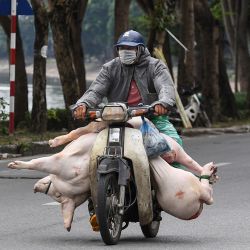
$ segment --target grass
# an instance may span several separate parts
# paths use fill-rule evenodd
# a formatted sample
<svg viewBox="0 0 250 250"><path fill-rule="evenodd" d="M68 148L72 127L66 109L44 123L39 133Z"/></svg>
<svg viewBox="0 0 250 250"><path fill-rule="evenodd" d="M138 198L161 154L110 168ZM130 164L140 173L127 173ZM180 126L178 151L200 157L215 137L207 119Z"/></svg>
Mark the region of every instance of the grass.
<svg viewBox="0 0 250 250"><path fill-rule="evenodd" d="M16 130L13 135L4 135L0 134L0 145L16 144L17 145L25 144L36 141L48 141L48 140L60 135L68 133L65 131L66 132L60 131L49 131L45 133L41 134L38 134L32 133L24 129L20 130L21 129L17 130Z"/></svg>

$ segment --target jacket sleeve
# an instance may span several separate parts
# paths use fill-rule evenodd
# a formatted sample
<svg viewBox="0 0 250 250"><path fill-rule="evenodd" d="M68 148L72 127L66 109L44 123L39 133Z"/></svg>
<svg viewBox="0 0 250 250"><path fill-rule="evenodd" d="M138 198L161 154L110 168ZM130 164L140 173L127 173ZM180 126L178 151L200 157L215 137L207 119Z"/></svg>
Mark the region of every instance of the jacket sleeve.
<svg viewBox="0 0 250 250"><path fill-rule="evenodd" d="M175 98L175 88L174 83L167 67L164 63L159 60L155 63L153 79L155 89L158 95L158 101L153 104L161 103L163 106L171 110L174 106L176 101Z"/></svg>
<svg viewBox="0 0 250 250"><path fill-rule="evenodd" d="M87 105L88 107L93 108L100 104L103 98L103 97L107 96L108 90L110 86L111 82L110 76L107 65L103 65L103 66L96 79L97 80L94 80L88 89L81 98L77 101L76 106L77 106L83 103Z"/></svg>

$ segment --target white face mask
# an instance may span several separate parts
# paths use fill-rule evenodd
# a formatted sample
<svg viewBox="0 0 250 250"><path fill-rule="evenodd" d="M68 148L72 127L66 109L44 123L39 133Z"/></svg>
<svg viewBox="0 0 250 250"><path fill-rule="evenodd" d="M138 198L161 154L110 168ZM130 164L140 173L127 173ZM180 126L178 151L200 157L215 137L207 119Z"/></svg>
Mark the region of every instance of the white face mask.
<svg viewBox="0 0 250 250"><path fill-rule="evenodd" d="M136 56L136 51L134 50L119 50L118 52L120 59L123 64L129 65L134 63L136 59L137 55Z"/></svg>

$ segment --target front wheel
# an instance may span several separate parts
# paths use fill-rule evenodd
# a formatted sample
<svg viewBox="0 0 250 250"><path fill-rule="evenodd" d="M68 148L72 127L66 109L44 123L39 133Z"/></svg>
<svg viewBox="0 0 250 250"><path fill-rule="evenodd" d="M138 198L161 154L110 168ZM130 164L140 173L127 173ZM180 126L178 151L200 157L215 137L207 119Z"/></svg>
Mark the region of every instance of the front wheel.
<svg viewBox="0 0 250 250"><path fill-rule="evenodd" d="M100 228L100 232L103 240L107 245L112 245L116 244L119 240L122 228L122 217L119 213L118 205L119 195L119 188L117 180L117 174L113 173L105 175L100 175L98 183L97 207L97 216Z"/></svg>
<svg viewBox="0 0 250 250"><path fill-rule="evenodd" d="M152 222L146 225L141 226L141 229L143 233L146 238L152 238L156 237L157 234L159 230L160 222L161 221L152 221Z"/></svg>

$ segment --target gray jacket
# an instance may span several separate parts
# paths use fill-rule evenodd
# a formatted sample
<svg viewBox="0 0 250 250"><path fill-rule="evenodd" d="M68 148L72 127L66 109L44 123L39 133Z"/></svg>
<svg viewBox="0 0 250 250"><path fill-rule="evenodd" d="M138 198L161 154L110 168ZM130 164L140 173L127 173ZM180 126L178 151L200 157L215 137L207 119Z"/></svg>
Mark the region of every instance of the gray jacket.
<svg viewBox="0 0 250 250"><path fill-rule="evenodd" d="M136 64L127 66L121 63L120 59L118 57L103 65L101 70L96 79L92 83L89 88L81 98L77 101L76 106L84 102L89 107L93 108L102 102L103 97L107 97L108 102L127 102L128 95L131 81L133 79L135 80L143 102L145 104L159 103L166 107L171 109L175 103L175 93L173 81L167 67L163 62L150 56L149 50L145 49L141 54L137 63Z"/></svg>

